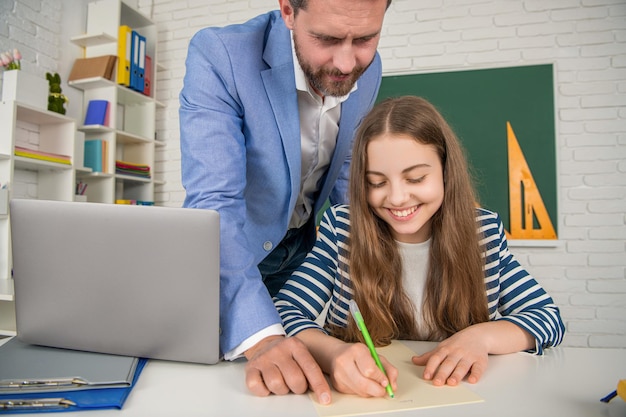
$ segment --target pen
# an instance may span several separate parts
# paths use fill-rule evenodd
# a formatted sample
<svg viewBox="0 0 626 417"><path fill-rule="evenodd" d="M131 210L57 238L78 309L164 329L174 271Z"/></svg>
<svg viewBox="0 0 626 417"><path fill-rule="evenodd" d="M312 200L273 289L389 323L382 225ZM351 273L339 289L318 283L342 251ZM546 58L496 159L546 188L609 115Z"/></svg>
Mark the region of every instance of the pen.
<svg viewBox="0 0 626 417"><path fill-rule="evenodd" d="M386 375L384 368L376 351L372 340L367 329L360 311L355 301L352 298L349 302L349 307L357 325L363 336L366 344L370 351L371 355L375 361L380 370ZM395 397L394 393L390 384L390 382L387 383L386 390L391 399Z"/></svg>

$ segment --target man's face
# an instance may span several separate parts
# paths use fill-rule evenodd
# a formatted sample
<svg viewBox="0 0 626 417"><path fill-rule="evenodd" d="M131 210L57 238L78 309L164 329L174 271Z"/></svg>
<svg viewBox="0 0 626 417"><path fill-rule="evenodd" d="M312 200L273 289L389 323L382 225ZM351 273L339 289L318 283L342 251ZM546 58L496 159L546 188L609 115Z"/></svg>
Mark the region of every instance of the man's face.
<svg viewBox="0 0 626 417"><path fill-rule="evenodd" d="M320 95L341 96L348 94L358 79L372 62L376 51L387 3L387 0L310 0L306 10L302 9L295 16L288 0L280 0L281 12L286 25L293 33L296 55L303 70L310 84Z"/></svg>

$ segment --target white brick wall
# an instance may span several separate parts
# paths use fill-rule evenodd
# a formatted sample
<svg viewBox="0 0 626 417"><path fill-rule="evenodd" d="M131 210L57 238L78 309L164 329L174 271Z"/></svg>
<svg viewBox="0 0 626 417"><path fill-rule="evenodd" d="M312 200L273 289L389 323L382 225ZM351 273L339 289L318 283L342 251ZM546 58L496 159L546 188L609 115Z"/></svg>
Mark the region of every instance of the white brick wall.
<svg viewBox="0 0 626 417"><path fill-rule="evenodd" d="M46 72L58 72L62 79L62 92L71 100L66 107L68 116L80 119L82 110L82 93L77 90L67 86L67 77L71 69L74 59L81 56L81 49L68 41L70 37L85 32L86 12L86 0L0 0L0 51L19 49L23 57L21 62L23 71L37 75L45 79Z"/></svg>
<svg viewBox="0 0 626 417"><path fill-rule="evenodd" d="M568 330L565 346L626 347L626 1L615 0L394 0L386 16L380 48L385 74L390 74L555 63L559 225L559 243L554 247L512 247L515 255L552 295L560 306ZM157 135L168 144L158 152L157 177L168 181L157 189L157 203L169 206L180 206L185 196L180 179L178 95L181 88L188 41L195 32L206 26L239 23L278 6L275 0L137 0L138 7L159 25L158 58L165 69L158 73L158 98L166 107L158 112ZM71 59L57 55L61 47L69 48L57 31L78 34L81 30L68 31L65 13L73 13L77 21L85 0L0 0L0 51L13 46L15 38L26 53L26 59L40 68L53 69L58 65L63 79L69 72ZM36 17L39 6L47 19ZM63 24L55 21L62 14Z"/></svg>
<svg viewBox="0 0 626 417"><path fill-rule="evenodd" d="M385 74L555 63L556 86L560 241L556 247L536 248L514 246L513 251L561 305L568 331L564 344L570 346L626 347L626 24L626 3L621 0L394 0L387 14L379 49L382 57ZM195 32L205 26L238 23L277 6L277 2L252 0L166 1L139 0L139 7L147 10L152 7L160 32L159 57L166 70L159 74L160 91L159 98L167 107L159 115L159 134L169 145L158 155L162 165L159 173L168 183L159 190L157 198L162 205L180 206L185 196L180 183L180 164L177 96L182 86L187 41Z"/></svg>

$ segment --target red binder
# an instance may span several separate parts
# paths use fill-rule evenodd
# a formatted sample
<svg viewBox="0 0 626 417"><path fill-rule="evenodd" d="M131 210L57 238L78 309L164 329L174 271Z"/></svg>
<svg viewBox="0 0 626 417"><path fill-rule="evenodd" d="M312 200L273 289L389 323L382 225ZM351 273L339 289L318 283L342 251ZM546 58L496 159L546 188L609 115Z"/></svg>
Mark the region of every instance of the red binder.
<svg viewBox="0 0 626 417"><path fill-rule="evenodd" d="M144 86L143 93L144 95L151 96L151 91L152 71L153 69L152 64L152 58L146 54L145 59L144 82Z"/></svg>

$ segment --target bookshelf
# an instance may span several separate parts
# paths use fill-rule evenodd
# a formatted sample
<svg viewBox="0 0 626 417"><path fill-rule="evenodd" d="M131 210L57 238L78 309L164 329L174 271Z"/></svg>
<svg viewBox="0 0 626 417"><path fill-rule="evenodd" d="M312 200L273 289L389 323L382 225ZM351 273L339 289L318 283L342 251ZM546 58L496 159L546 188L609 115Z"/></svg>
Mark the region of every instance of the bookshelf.
<svg viewBox="0 0 626 417"><path fill-rule="evenodd" d="M83 49L83 58L92 58L108 55L118 56L119 28L124 25L129 27L145 38L145 55L151 58L145 71L151 74L149 95L118 83L117 76L120 59L117 60L112 79L101 77L90 77L69 81L68 85L83 91L83 115L85 115L91 100L105 100L109 102L108 123L83 125L81 120L77 129L84 134L86 141L99 139L106 142L104 162L101 172L86 171L77 171L77 180L87 184L86 193L88 202L114 203L118 200L135 200L153 203L155 185L161 182L154 180L155 148L160 145L155 136L156 109L161 105L155 100L157 59L156 53L157 37L156 25L148 18L124 0L98 0L87 3L87 14L86 33L71 38L71 42ZM145 178L116 172L116 160L150 167L150 178Z"/></svg>
<svg viewBox="0 0 626 417"><path fill-rule="evenodd" d="M0 201L0 335L10 336L15 334L15 320L13 282L11 274L12 263L9 202L10 198L31 198L68 201L72 201L74 196L76 153L76 125L75 120L66 116L14 100L0 101L0 188ZM21 156L15 155L23 148L28 150ZM61 160L63 162L55 162L50 160Z"/></svg>
<svg viewBox="0 0 626 417"><path fill-rule="evenodd" d="M156 25L124 0L98 0L87 3L86 32L72 38L70 42L83 49L83 58L118 54L118 33L120 25L127 25L145 37L145 54L151 57L150 66L151 79L149 95L116 83L117 67L112 78L94 77L69 81L68 85L83 92L82 117L78 121L25 102L3 99L0 103L0 336L16 334L10 227L8 203L11 198L31 198L70 201L76 200L75 192L78 182L86 183L86 201L97 203L114 203L118 200L154 202L154 185L164 183L154 179L155 148L163 145L155 139L156 108L163 106L155 100L157 60L156 52L157 38ZM107 162L102 173L83 166L84 140L100 139L107 142ZM108 123L84 125L84 116L90 100L106 100L110 103ZM147 178L115 172L116 160L150 167L151 176ZM60 156L62 161L37 152ZM21 147L27 148L23 154Z"/></svg>

